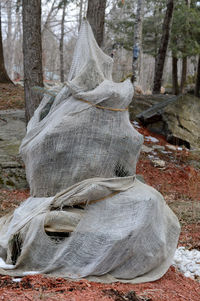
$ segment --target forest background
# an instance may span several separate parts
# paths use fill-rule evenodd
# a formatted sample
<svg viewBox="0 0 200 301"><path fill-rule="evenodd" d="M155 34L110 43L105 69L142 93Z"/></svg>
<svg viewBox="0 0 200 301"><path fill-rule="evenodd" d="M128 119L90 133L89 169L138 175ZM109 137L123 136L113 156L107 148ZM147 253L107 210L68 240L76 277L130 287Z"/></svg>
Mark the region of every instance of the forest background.
<svg viewBox="0 0 200 301"><path fill-rule="evenodd" d="M103 40L101 44L103 50L114 58L114 62L113 77L115 81L119 81L127 77L132 71L134 33L134 29L137 19L137 12L138 5L142 5L141 21L142 25L142 32L140 50L140 57L137 84L144 93L151 93L153 87L156 64L159 54L159 48L161 44L165 28L164 23L168 6L172 4L173 16L170 24L169 41L167 41L167 51L164 60L164 70L162 78L162 85L167 90L175 94L184 93L186 88L195 90L195 83L198 77L200 70L198 66L198 61L200 50L200 2L195 0L152 0L139 0L135 1L129 0L106 0L108 1L101 1L105 3L105 20ZM88 0L43 0L42 1L31 1L39 7L41 2L41 28L42 50L43 79L49 81L66 81L72 59L74 47L82 18L87 15ZM31 5L30 1L10 0L1 0L1 11L2 35L5 65L7 73L11 80L16 80L23 79L23 33L22 20L23 10L22 5ZM91 5L95 5L96 0L90 0ZM37 18L33 12L32 17L38 22ZM196 90L196 96L199 92L199 86ZM32 27L32 31L36 30Z"/></svg>

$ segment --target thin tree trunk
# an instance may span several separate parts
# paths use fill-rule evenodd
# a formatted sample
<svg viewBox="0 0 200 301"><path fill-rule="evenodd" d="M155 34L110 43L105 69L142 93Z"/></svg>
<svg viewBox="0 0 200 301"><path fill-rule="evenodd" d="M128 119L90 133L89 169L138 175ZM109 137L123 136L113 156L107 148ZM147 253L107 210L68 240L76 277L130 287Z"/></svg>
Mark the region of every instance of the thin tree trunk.
<svg viewBox="0 0 200 301"><path fill-rule="evenodd" d="M20 14L18 10L15 10L15 15L16 23L15 30L13 34L12 41L12 46L14 50L15 48L15 50L12 56L11 66L12 66L11 74L11 78L14 79L15 72L14 68L13 68L16 62L17 52L17 45L19 40L22 40L20 39L21 23L21 18ZM18 61L17 63L19 63Z"/></svg>
<svg viewBox="0 0 200 301"><path fill-rule="evenodd" d="M41 31L42 37L45 31L48 27L49 22L51 18L53 11L54 13L55 8L56 10L57 12L58 8L56 9L55 7L55 0L52 2L52 4L48 14L43 26Z"/></svg>
<svg viewBox="0 0 200 301"><path fill-rule="evenodd" d="M187 56L184 55L182 59L182 67L181 80L180 91L181 89L181 94L184 94L185 90L185 88L187 77ZM187 14L186 17L185 21L187 25L185 34L187 38L190 34L188 29L189 27L189 22ZM187 4L188 10L190 7L191 1L189 0L185 0L186 6ZM186 43L184 46L184 48L183 52L185 52L186 47Z"/></svg>
<svg viewBox="0 0 200 301"><path fill-rule="evenodd" d="M106 0L88 0L87 18L91 26L96 40L99 46L102 46L104 33L105 12L106 6Z"/></svg>
<svg viewBox="0 0 200 301"><path fill-rule="evenodd" d="M158 40L159 25L160 25L159 22L156 22L156 25L154 35L154 41L155 39L154 47L154 51L153 55L155 58L158 52L159 38ZM158 12L158 10L157 6L154 10L153 15L156 20L157 15L160 14L161 14L161 9L160 7Z"/></svg>
<svg viewBox="0 0 200 301"><path fill-rule="evenodd" d="M144 4L144 0L138 0L137 2L137 6L136 19L134 27L134 35L133 54L133 60L132 65L133 79L137 81L139 76L139 61L141 65L141 57L142 39L142 28L143 22Z"/></svg>
<svg viewBox="0 0 200 301"><path fill-rule="evenodd" d="M7 71L10 77L12 70L13 66L12 65L12 58L14 54L13 52L12 41L12 4L10 0L8 1L7 2L7 16L8 20L7 35L7 48L8 54L7 59L8 57L7 64Z"/></svg>
<svg viewBox="0 0 200 301"><path fill-rule="evenodd" d="M172 57L172 74L173 90L173 94L178 95L179 93L178 78L178 65L177 67L178 60L176 56L174 54Z"/></svg>
<svg viewBox="0 0 200 301"><path fill-rule="evenodd" d="M187 57L183 57L182 60L182 68L181 79L181 83L180 90L181 94L184 94L185 90L185 87L187 75Z"/></svg>
<svg viewBox="0 0 200 301"><path fill-rule="evenodd" d="M23 44L24 66L24 81L25 101L25 105L26 121L28 122L33 115L35 110L38 106L41 100L42 96L32 88L38 86L43 86L42 61L42 54L41 31L41 0L23 0Z"/></svg>
<svg viewBox="0 0 200 301"><path fill-rule="evenodd" d="M64 29L65 21L65 17L66 3L67 5L66 0L63 4L63 8L61 24L61 33L59 49L60 53L60 80L63 84L64 82Z"/></svg>
<svg viewBox="0 0 200 301"><path fill-rule="evenodd" d="M195 89L195 96L199 97L200 95L200 55L198 58L197 76L196 78Z"/></svg>
<svg viewBox="0 0 200 301"><path fill-rule="evenodd" d="M163 73L164 66L167 49L169 40L170 28L172 17L174 5L174 1L172 0L168 0L166 12L163 25L161 42L160 45L156 59L155 64L155 69L154 80L153 93L156 94L160 93L161 86Z"/></svg>
<svg viewBox="0 0 200 301"><path fill-rule="evenodd" d="M87 14L87 9L88 5L86 4L88 4L88 0L83 0L83 16L84 18Z"/></svg>
<svg viewBox="0 0 200 301"><path fill-rule="evenodd" d="M182 59L182 63L181 80L181 84L180 91L181 89L181 94L184 94L185 90L185 88L187 77L187 56L184 54L183 58ZM185 34L187 38L188 37L190 36L189 32L188 27L189 29L189 22L187 14L186 17L185 21L187 25ZM185 0L186 6L187 4L188 10L190 7L191 1L189 0ZM185 53L186 45L184 45L184 47L183 54L184 52Z"/></svg>
<svg viewBox="0 0 200 301"><path fill-rule="evenodd" d="M82 19L83 11L83 0L80 0L80 5L79 14L79 18L78 23L79 21L79 26L78 30L80 30L81 23Z"/></svg>
<svg viewBox="0 0 200 301"><path fill-rule="evenodd" d="M4 58L3 49L2 37L1 20L1 2L0 5L0 83L12 83L12 82L9 77L5 68Z"/></svg>

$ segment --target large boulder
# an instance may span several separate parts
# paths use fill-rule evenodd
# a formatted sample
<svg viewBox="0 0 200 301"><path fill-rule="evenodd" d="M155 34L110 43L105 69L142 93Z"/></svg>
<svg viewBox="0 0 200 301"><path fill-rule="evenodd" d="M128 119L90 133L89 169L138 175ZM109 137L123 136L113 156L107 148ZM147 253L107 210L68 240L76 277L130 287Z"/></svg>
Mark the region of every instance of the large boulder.
<svg viewBox="0 0 200 301"><path fill-rule="evenodd" d="M148 129L159 134L163 134L167 139L171 143L179 145L184 145L188 148L195 149L200 149L200 99L190 95L184 95L182 96L171 96L166 100L160 102L154 105L150 108L144 111L137 115L137 117L142 123L146 125Z"/></svg>
<svg viewBox="0 0 200 301"><path fill-rule="evenodd" d="M21 141L24 136L26 131L25 118L24 110L5 110L0 112L0 188L13 189L23 189L28 187L26 179L24 165L19 155L19 148Z"/></svg>
<svg viewBox="0 0 200 301"><path fill-rule="evenodd" d="M135 120L137 117L137 115L148 109L149 109L154 105L169 99L169 95L160 94L152 95L141 95L135 94L129 106L129 110L130 118L131 120Z"/></svg>

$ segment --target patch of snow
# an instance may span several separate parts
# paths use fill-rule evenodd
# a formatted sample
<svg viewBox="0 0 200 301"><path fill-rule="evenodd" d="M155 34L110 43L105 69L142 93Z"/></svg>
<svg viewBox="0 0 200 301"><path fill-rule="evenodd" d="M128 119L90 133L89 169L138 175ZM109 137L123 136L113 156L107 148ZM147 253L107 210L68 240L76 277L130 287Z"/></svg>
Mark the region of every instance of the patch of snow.
<svg viewBox="0 0 200 301"><path fill-rule="evenodd" d="M15 266L10 264L6 264L4 260L1 258L0 259L0 268L5 269L14 269L15 267Z"/></svg>
<svg viewBox="0 0 200 301"><path fill-rule="evenodd" d="M148 157L150 160L155 159L156 159L154 155L148 155Z"/></svg>
<svg viewBox="0 0 200 301"><path fill-rule="evenodd" d="M145 140L148 141L155 143L158 143L160 141L154 137L150 136L145 136Z"/></svg>
<svg viewBox="0 0 200 301"><path fill-rule="evenodd" d="M160 145L153 145L152 148L156 150L163 151L161 150L165 150L165 147Z"/></svg>
<svg viewBox="0 0 200 301"><path fill-rule="evenodd" d="M133 123L134 127L139 128L141 128L138 122L136 121L131 122Z"/></svg>
<svg viewBox="0 0 200 301"><path fill-rule="evenodd" d="M177 150L182 151L184 149L182 147L178 147Z"/></svg>
<svg viewBox="0 0 200 301"><path fill-rule="evenodd" d="M171 154L173 152L170 151L166 151L162 150L160 151L164 154Z"/></svg>
<svg viewBox="0 0 200 301"><path fill-rule="evenodd" d="M30 275L36 275L40 273L37 271L25 271L27 272L23 272L24 277L25 276Z"/></svg>
<svg viewBox="0 0 200 301"><path fill-rule="evenodd" d="M141 150L142 152L149 153L153 151L153 149L143 144Z"/></svg>
<svg viewBox="0 0 200 301"><path fill-rule="evenodd" d="M176 150L181 151L183 150L183 148L179 146L180 147L178 147L174 145L166 144L166 148L171 149L169 150L178 151Z"/></svg>
<svg viewBox="0 0 200 301"><path fill-rule="evenodd" d="M12 278L12 281L17 283L20 282L21 282L22 278Z"/></svg>
<svg viewBox="0 0 200 301"><path fill-rule="evenodd" d="M200 277L200 251L196 250L197 249L189 250L188 250L184 247L180 247L176 250L175 255L173 261L173 265L179 269L184 275L185 277L189 277L190 278L195 279L195 275L196 277Z"/></svg>

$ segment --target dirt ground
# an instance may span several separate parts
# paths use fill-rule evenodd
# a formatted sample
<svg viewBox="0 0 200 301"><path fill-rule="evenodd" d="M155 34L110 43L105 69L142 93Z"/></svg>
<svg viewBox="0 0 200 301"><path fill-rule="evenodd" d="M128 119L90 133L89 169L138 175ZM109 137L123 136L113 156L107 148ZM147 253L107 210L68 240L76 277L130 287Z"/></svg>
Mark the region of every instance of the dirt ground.
<svg viewBox="0 0 200 301"><path fill-rule="evenodd" d="M85 280L77 281L71 281L60 278L51 278L43 275L27 276L22 278L20 282L8 276L0 276L0 300L10 301L39 300L60 301L58 300L79 301L107 301L111 300L120 301L126 300L131 301L177 301L181 300L192 301L200 301L200 279L193 280L185 277L172 266L168 271L161 279L154 282L134 285L118 283L110 284L103 284L91 282ZM198 167L199 157L196 157L186 149L179 151L177 150L170 153L157 152L157 157L161 160L165 161L165 167L156 167L149 158L147 154L142 152L137 167L137 173L143 176L145 182L160 191L164 196L168 204L177 215L182 226L182 230L179 240L179 245L191 249L196 248L200 251L200 171ZM0 190L0 217L12 211L24 200L29 196L29 191L14 191ZM3 92L0 85L0 109L6 109L7 92L14 93L14 97L7 106L15 106L15 93L12 86L8 91ZM139 131L146 136L155 136L159 141L156 145L165 146L167 144L164 138L150 133L145 129L141 127ZM145 141L145 146L152 147L153 143ZM22 97L23 92L19 86L19 98ZM20 106L22 101L16 96L16 101ZM2 93L4 93L2 102Z"/></svg>
<svg viewBox="0 0 200 301"><path fill-rule="evenodd" d="M195 280L187 279L181 274L175 271L175 270L172 266L165 275L160 280L150 283L139 284L135 285L131 284L123 284L118 282L113 284L103 284L91 282L83 280L77 282L73 281L69 281L62 278L51 278L40 275L36 276L27 276L23 278L21 282L13 282L11 278L7 276L2 276L0 279L0 300L11 301L43 300L50 301L60 301L64 300L69 301L109 301L113 300L118 301L177 301L185 300L190 301L200 301L200 286Z"/></svg>
<svg viewBox="0 0 200 301"><path fill-rule="evenodd" d="M8 84L2 84L1 82L0 87L0 110L15 109L23 109L24 107L24 91L23 87L17 84L18 85Z"/></svg>

